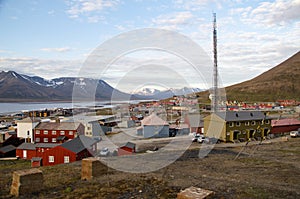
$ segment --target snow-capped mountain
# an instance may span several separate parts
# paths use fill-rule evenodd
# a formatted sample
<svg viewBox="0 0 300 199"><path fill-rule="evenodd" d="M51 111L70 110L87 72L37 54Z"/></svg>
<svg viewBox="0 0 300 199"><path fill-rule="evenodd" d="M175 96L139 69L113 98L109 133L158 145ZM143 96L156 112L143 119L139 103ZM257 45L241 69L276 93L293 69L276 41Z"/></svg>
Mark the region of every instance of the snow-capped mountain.
<svg viewBox="0 0 300 199"><path fill-rule="evenodd" d="M142 89L134 93L135 94L146 96L152 96L157 94L161 92L160 90L153 88L142 88Z"/></svg>
<svg viewBox="0 0 300 199"><path fill-rule="evenodd" d="M82 100L88 96L94 96L96 100L110 100L113 95L113 99L127 99L140 99L136 96L124 93L112 87L103 80L98 80L90 78L84 78L66 77L56 78L51 80L47 80L41 77L36 76L30 77L32 76L22 75L12 71L4 72L0 72L0 99L3 101L47 101L60 100L71 101L74 93L72 92L76 92L76 96Z"/></svg>
<svg viewBox="0 0 300 199"><path fill-rule="evenodd" d="M166 90L160 90L152 88L144 88L134 93L135 94L142 96L146 96L147 98L156 99L164 99L172 97L175 95L177 96L182 95L186 95L202 91L204 90L197 88L191 88L183 87L185 88L177 89L171 89L173 88Z"/></svg>

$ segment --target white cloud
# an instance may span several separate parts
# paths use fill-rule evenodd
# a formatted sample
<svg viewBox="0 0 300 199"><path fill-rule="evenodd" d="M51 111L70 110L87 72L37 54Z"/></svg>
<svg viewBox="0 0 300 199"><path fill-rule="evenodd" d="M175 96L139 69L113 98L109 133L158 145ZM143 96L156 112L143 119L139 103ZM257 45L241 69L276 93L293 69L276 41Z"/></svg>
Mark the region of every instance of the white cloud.
<svg viewBox="0 0 300 199"><path fill-rule="evenodd" d="M63 47L59 48L43 48L39 49L42 51L49 52L59 52L59 53L63 52L67 52L72 50L72 48L68 47Z"/></svg>
<svg viewBox="0 0 300 199"><path fill-rule="evenodd" d="M210 0L187 0L189 1L183 0L175 0L174 3L175 3L175 7L188 10L193 11L198 10L204 8L207 4L213 2Z"/></svg>
<svg viewBox="0 0 300 199"><path fill-rule="evenodd" d="M233 13L240 13L241 17L243 22L250 23L265 26L271 27L276 26L282 26L299 20L300 18L299 11L300 13L300 1L298 0L277 0L273 2L261 2L257 7L253 8L249 7L245 8L240 8L233 10Z"/></svg>
<svg viewBox="0 0 300 199"><path fill-rule="evenodd" d="M92 16L87 18L88 23L99 23L97 22L101 21L105 22L105 17L103 16Z"/></svg>
<svg viewBox="0 0 300 199"><path fill-rule="evenodd" d="M179 12L163 15L158 16L157 18L153 19L152 20L153 23L161 28L172 29L177 29L180 27L178 26L187 25L190 23L191 23L191 19L193 18L193 14L191 12L187 11L185 12Z"/></svg>
<svg viewBox="0 0 300 199"><path fill-rule="evenodd" d="M82 64L80 60L56 60L52 59L50 60L44 59L40 59L28 57L20 57L16 58L0 58L0 70L8 71L9 70L15 71L22 74L31 75L35 75L40 76L47 79L50 79L65 76L63 77L71 76L76 77Z"/></svg>
<svg viewBox="0 0 300 199"><path fill-rule="evenodd" d="M69 8L67 11L67 12L71 18L76 18L83 14L87 14L87 15L94 12L98 12L103 10L104 9L108 8L112 8L119 4L119 1L117 0L81 0L79 1L75 0L71 0L66 3L68 4Z"/></svg>

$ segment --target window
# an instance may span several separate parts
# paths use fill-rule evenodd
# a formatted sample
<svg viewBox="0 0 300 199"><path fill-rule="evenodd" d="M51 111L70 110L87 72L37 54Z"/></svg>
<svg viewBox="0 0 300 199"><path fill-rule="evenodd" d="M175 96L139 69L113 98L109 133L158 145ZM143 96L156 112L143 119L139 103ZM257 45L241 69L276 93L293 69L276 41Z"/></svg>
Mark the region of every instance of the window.
<svg viewBox="0 0 300 199"><path fill-rule="evenodd" d="M48 138L44 138L44 140L43 138L44 142L48 142Z"/></svg>
<svg viewBox="0 0 300 199"><path fill-rule="evenodd" d="M49 163L53 163L54 161L54 156L49 156Z"/></svg>
<svg viewBox="0 0 300 199"><path fill-rule="evenodd" d="M35 142L40 142L40 138L38 136L36 139L35 137Z"/></svg>
<svg viewBox="0 0 300 199"><path fill-rule="evenodd" d="M56 131L54 131L56 130L52 131L52 135L56 135Z"/></svg>
<svg viewBox="0 0 300 199"><path fill-rule="evenodd" d="M69 163L69 156L64 156L64 163Z"/></svg>
<svg viewBox="0 0 300 199"><path fill-rule="evenodd" d="M240 122L236 122L236 126L240 126L242 124Z"/></svg>
<svg viewBox="0 0 300 199"><path fill-rule="evenodd" d="M256 123L257 122L253 121L251 123L252 127L254 125L256 125Z"/></svg>
<svg viewBox="0 0 300 199"><path fill-rule="evenodd" d="M47 129L46 131L45 129L44 134L47 135L48 133Z"/></svg>
<svg viewBox="0 0 300 199"><path fill-rule="evenodd" d="M69 131L69 135L73 135L73 131Z"/></svg>
<svg viewBox="0 0 300 199"><path fill-rule="evenodd" d="M56 138L52 138L52 142L56 142Z"/></svg>
<svg viewBox="0 0 300 199"><path fill-rule="evenodd" d="M249 120L248 122L247 120L245 123L245 126L249 126L250 124Z"/></svg>
<svg viewBox="0 0 300 199"><path fill-rule="evenodd" d="M229 127L233 127L234 125L233 121L232 123L231 121L229 124Z"/></svg>
<svg viewBox="0 0 300 199"><path fill-rule="evenodd" d="M36 134L40 134L40 130L36 130Z"/></svg>
<svg viewBox="0 0 300 199"><path fill-rule="evenodd" d="M65 135L65 132L64 131L60 131L60 135Z"/></svg>

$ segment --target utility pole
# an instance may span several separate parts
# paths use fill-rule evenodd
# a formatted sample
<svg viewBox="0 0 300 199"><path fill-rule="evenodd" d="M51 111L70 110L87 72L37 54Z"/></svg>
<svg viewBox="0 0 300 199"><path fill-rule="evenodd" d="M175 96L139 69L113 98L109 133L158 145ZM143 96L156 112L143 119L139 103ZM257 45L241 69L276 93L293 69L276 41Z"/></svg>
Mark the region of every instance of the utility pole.
<svg viewBox="0 0 300 199"><path fill-rule="evenodd" d="M213 105L212 110L213 112L217 112L218 108L218 75L217 58L217 32L216 17L216 13L213 13L213 48L214 60L213 77L213 90L212 107Z"/></svg>

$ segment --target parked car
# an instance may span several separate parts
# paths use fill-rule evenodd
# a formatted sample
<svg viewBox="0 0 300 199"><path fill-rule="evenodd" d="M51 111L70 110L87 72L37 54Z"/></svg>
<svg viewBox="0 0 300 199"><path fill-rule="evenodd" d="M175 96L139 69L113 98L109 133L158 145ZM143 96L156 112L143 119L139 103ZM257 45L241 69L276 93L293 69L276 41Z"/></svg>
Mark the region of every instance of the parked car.
<svg viewBox="0 0 300 199"><path fill-rule="evenodd" d="M292 131L291 130L290 135L292 138L300 137L300 133L297 131Z"/></svg>
<svg viewBox="0 0 300 199"><path fill-rule="evenodd" d="M107 147L103 148L102 148L100 152L100 156L108 156L109 155L109 151Z"/></svg>
<svg viewBox="0 0 300 199"><path fill-rule="evenodd" d="M200 136L200 134L193 134L192 141L193 142L197 142L197 141Z"/></svg>
<svg viewBox="0 0 300 199"><path fill-rule="evenodd" d="M210 139L202 135L200 135L197 140L198 143L209 143L210 140L208 140Z"/></svg>

